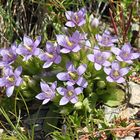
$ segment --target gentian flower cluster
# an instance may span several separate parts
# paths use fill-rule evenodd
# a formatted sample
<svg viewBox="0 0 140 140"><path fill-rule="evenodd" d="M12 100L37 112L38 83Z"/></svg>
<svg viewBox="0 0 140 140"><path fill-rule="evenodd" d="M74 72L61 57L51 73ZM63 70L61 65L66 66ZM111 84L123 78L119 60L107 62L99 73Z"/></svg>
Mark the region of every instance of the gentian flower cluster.
<svg viewBox="0 0 140 140"><path fill-rule="evenodd" d="M87 88L89 83L94 79L87 79L91 76L90 74L96 73L98 71L103 72L106 76L106 82L125 83L125 77L128 73L130 69L129 66L134 60L140 57L140 53L134 53L132 48L129 42L124 44L120 47L117 37L113 35L107 29L101 34L93 32L89 33L84 32L84 27L81 31L82 25L86 24L86 10L87 9L83 8L76 12L68 11L65 13L67 21L65 25L71 29L67 34L56 34L56 41L53 40L53 44L51 41L47 41L46 45L44 50L39 47L41 40L41 36L39 36L34 40L28 36L24 34L23 41L18 45L13 43L9 49L5 48L0 50L0 57L1 55L0 66L3 72L0 81L0 87L4 87L6 90L6 94L9 98L13 94L15 87L18 87L22 84L23 80L21 77L22 69L21 65L14 69L14 63L18 56L22 56L22 60L21 64L27 62L35 57L39 58L39 62L43 60L42 69L42 73L47 71L49 74L49 70L53 70L57 73L54 74L56 79L51 83L47 83L47 77L40 77L40 82L41 92L35 96L39 100L43 101L42 104L45 104L49 102L54 100L57 96L61 96L59 103L59 105L65 105L68 103L74 104L78 102L78 98L79 94L84 93L84 88ZM91 24L91 28L98 28L99 24L98 18L93 18L93 21L87 22ZM74 59L68 56L72 54L74 58L77 54L77 59ZM95 69L89 66L90 64L94 64ZM64 65L66 65L66 70L64 70ZM77 63L78 63L78 67L75 67ZM87 72L90 76L87 76ZM58 87L57 85L62 85ZM77 62L73 61L77 60Z"/></svg>
<svg viewBox="0 0 140 140"><path fill-rule="evenodd" d="M67 86L67 88L59 87L57 89L58 93L63 96L60 101L60 105L64 105L68 103L69 102L73 103L74 104L78 102L78 97L76 96L83 92L83 88L81 87L74 88L73 86Z"/></svg>
<svg viewBox="0 0 140 140"><path fill-rule="evenodd" d="M69 11L66 11L65 15L66 15L67 20L68 20L65 25L69 27L81 26L85 24L86 22L85 18L86 14L86 12L85 8L80 9L78 12Z"/></svg>
<svg viewBox="0 0 140 140"><path fill-rule="evenodd" d="M14 61L15 59L16 61L17 55L16 51L17 47L16 43L15 43L13 44L12 44L10 48L5 49L5 48L0 50L0 54L2 58L2 60L0 62L0 67L6 67L13 63Z"/></svg>
<svg viewBox="0 0 140 140"><path fill-rule="evenodd" d="M105 47L110 47L114 46L114 43L118 41L117 37L115 36L112 37L109 31L107 30L105 30L103 34L102 33L102 37L100 34L96 34L95 36L97 40L99 45Z"/></svg>
<svg viewBox="0 0 140 140"><path fill-rule="evenodd" d="M3 76L4 77L0 78L0 87L5 87L6 89L6 95L9 97L12 95L14 90L15 86L19 86L22 82L22 77L21 79L20 75L22 71L22 67L19 67L14 70L16 71L13 71L11 67L7 67L9 68L5 68L3 71Z"/></svg>
<svg viewBox="0 0 140 140"><path fill-rule="evenodd" d="M130 43L127 43L123 45L121 49L114 47L112 47L111 51L115 54L118 61L125 62L130 64L134 62L131 60L136 59L139 57L139 53L133 53L132 50L132 45L131 47Z"/></svg>
<svg viewBox="0 0 140 140"><path fill-rule="evenodd" d="M60 49L60 47L55 44L54 45L50 42L47 42L46 45L46 51L39 54L41 55L37 56L43 61L45 61L45 62L43 66L43 68L47 68L51 66L53 63L58 64L61 62Z"/></svg>
<svg viewBox="0 0 140 140"><path fill-rule="evenodd" d="M84 34L80 34L79 31L75 31L72 35L73 36L59 35L55 36L57 37L57 41L59 45L63 47L60 51L62 53L79 52L78 51L82 48L81 43L84 43L82 42L86 39L86 35Z"/></svg>
<svg viewBox="0 0 140 140"><path fill-rule="evenodd" d="M66 85L73 86L75 84L84 88L86 88L88 84L87 82L82 76L86 70L86 66L87 67L85 64L81 65L80 65L76 70L74 66L70 61L66 66L67 72L62 72L57 74L57 78L62 81L68 81L66 83L68 84Z"/></svg>
<svg viewBox="0 0 140 140"><path fill-rule="evenodd" d="M43 100L42 104L45 104L52 100L53 100L53 97L54 99L56 92L55 94L56 91L55 90L57 86L57 82L55 80L55 82L51 84L51 88L47 83L43 82L40 83L40 84L42 92L37 95L36 98L40 100Z"/></svg>
<svg viewBox="0 0 140 140"><path fill-rule="evenodd" d="M23 57L23 61L27 61L29 59L34 55L35 56L39 55L40 51L40 50L41 49L37 48L41 41L41 37L39 35L35 41L33 40L29 37L25 35L24 34L23 41L18 47L16 50L16 53L20 55L23 55L24 59Z"/></svg>
<svg viewBox="0 0 140 140"><path fill-rule="evenodd" d="M102 66L105 66L106 67L111 65L112 64L108 61L107 60L111 55L111 53L109 52L101 52L98 47L95 47L93 51L94 53L95 54L90 54L87 56L89 60L89 61L94 62L95 68L97 70L101 70Z"/></svg>

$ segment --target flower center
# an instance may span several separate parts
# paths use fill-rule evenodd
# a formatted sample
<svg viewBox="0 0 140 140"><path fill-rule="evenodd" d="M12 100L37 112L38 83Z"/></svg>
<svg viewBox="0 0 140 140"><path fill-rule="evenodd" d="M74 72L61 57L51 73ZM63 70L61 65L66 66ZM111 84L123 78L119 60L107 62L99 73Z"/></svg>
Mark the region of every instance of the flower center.
<svg viewBox="0 0 140 140"><path fill-rule="evenodd" d="M73 80L77 80L78 78L78 74L75 72L68 72L70 76Z"/></svg>
<svg viewBox="0 0 140 140"><path fill-rule="evenodd" d="M104 44L108 44L110 39L108 36L104 36L102 39L102 41Z"/></svg>
<svg viewBox="0 0 140 140"><path fill-rule="evenodd" d="M49 58L53 58L54 57L53 54L51 54L47 52L45 53Z"/></svg>
<svg viewBox="0 0 140 140"><path fill-rule="evenodd" d="M71 97L73 95L73 91L68 91L67 94L68 97Z"/></svg>
<svg viewBox="0 0 140 140"><path fill-rule="evenodd" d="M66 41L68 46L72 47L73 45L73 43L68 39L70 38L66 37Z"/></svg>
<svg viewBox="0 0 140 140"><path fill-rule="evenodd" d="M102 61L103 59L103 57L102 56L98 56L97 59L98 61Z"/></svg>
<svg viewBox="0 0 140 140"><path fill-rule="evenodd" d="M75 21L78 22L79 22L79 18L76 12L75 17Z"/></svg>
<svg viewBox="0 0 140 140"><path fill-rule="evenodd" d="M113 76L116 77L118 77L120 75L119 72L120 71L114 70L113 72Z"/></svg>
<svg viewBox="0 0 140 140"><path fill-rule="evenodd" d="M7 54L9 58L10 58L14 57L9 53Z"/></svg>
<svg viewBox="0 0 140 140"><path fill-rule="evenodd" d="M10 76L6 79L10 82L14 82L15 78L14 76Z"/></svg>
<svg viewBox="0 0 140 140"><path fill-rule="evenodd" d="M52 94L51 90L49 90L45 92L46 96L50 98L52 95Z"/></svg>
<svg viewBox="0 0 140 140"><path fill-rule="evenodd" d="M31 52L32 50L32 48L30 46L24 45L27 50Z"/></svg>

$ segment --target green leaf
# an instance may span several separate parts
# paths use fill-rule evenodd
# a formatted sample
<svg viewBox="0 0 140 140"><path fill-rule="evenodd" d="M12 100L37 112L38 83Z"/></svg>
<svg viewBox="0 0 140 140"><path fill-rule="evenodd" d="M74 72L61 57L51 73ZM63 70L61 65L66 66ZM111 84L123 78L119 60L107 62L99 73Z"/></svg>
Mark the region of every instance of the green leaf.
<svg viewBox="0 0 140 140"><path fill-rule="evenodd" d="M125 98L125 92L124 91L120 89L119 89L112 88L108 89L107 93L102 95L100 98L102 99L105 104L112 107L120 105L124 100Z"/></svg>

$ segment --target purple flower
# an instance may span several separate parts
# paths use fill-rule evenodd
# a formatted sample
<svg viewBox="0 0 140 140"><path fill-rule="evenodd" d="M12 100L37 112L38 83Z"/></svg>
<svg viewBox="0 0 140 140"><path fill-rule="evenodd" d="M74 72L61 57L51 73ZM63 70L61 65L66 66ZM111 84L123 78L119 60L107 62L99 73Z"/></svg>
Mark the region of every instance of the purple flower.
<svg viewBox="0 0 140 140"><path fill-rule="evenodd" d="M39 57L42 61L46 61L45 62L43 66L43 68L47 68L51 66L53 63L58 64L61 62L60 49L60 47L55 45L54 43L54 46L51 42L47 42L46 45L46 52L41 53L39 56Z"/></svg>
<svg viewBox="0 0 140 140"><path fill-rule="evenodd" d="M116 55L118 56L116 56L117 60L126 62L127 63L132 63L132 60L135 59L136 59L140 56L139 53L134 53L132 52L132 48L130 44L131 43L125 43L122 47L121 49L114 47L112 47L111 51Z"/></svg>
<svg viewBox="0 0 140 140"><path fill-rule="evenodd" d="M62 72L57 74L57 78L62 81L67 81L67 85L71 86L75 84L76 84L84 88L86 88L88 84L87 82L82 76L86 70L86 67L88 67L84 64L80 65L76 70L74 66L70 61L66 66L67 72Z"/></svg>
<svg viewBox="0 0 140 140"><path fill-rule="evenodd" d="M55 36L57 37L57 41L60 46L65 47L61 49L60 52L65 53L74 52L78 52L81 48L81 47L80 43L84 41L86 37L86 35L84 34L80 34L79 31L75 31L72 36L60 35Z"/></svg>
<svg viewBox="0 0 140 140"><path fill-rule="evenodd" d="M20 85L22 82L23 81L21 77L20 76L20 75L22 71L22 67L21 66L17 68L16 68L14 72L13 71L11 67L9 67L3 70L4 74L3 72L4 76L1 78L0 79L0 87L6 87L6 94L9 98L13 93L15 85L16 86L20 86Z"/></svg>
<svg viewBox="0 0 140 140"><path fill-rule="evenodd" d="M16 51L17 47L18 46L14 43L15 44L12 44L10 48L5 49L1 49L0 52L0 56L1 54L2 60L0 62L0 66L3 67L5 67L13 63L14 61L17 57Z"/></svg>
<svg viewBox="0 0 140 140"><path fill-rule="evenodd" d="M85 18L86 12L85 8L80 9L79 11L75 12L69 11L65 12L66 17L68 21L67 21L65 25L69 27L81 26L85 24L86 22Z"/></svg>
<svg viewBox="0 0 140 140"><path fill-rule="evenodd" d="M23 43L21 43L18 47L16 51L17 53L24 56L23 61L27 61L29 59L34 55L35 56L39 55L40 51L40 50L41 49L37 48L41 41L41 37L39 35L35 41L33 40L29 37L25 35L24 35L23 39Z"/></svg>
<svg viewBox="0 0 140 140"><path fill-rule="evenodd" d="M117 37L115 36L113 37L111 36L109 31L105 30L105 31L102 35L102 36L98 34L95 36L97 40L99 45L102 46L109 47L114 46L114 43L118 41Z"/></svg>
<svg viewBox="0 0 140 140"><path fill-rule="evenodd" d="M78 87L74 89L74 87L72 86L67 86L67 88L65 88L61 87L57 88L58 93L63 96L60 101L59 105L64 105L68 103L69 102L73 103L74 105L77 101L78 103L78 97L76 96L83 92L83 88L79 87Z"/></svg>
<svg viewBox="0 0 140 140"><path fill-rule="evenodd" d="M42 92L37 95L36 96L37 99L42 100L43 100L42 104L45 104L49 102L50 101L52 101L55 96L55 90L57 86L57 82L55 80L55 82L51 84L51 88L47 83L43 82L40 82L40 84Z"/></svg>
<svg viewBox="0 0 140 140"><path fill-rule="evenodd" d="M111 65L112 64L108 61L107 60L111 55L111 53L107 52L101 52L98 47L95 47L94 50L94 54L90 54L87 56L89 60L89 61L94 62L94 65L96 70L100 70L102 67L103 66L107 67Z"/></svg>
<svg viewBox="0 0 140 140"><path fill-rule="evenodd" d="M107 81L111 82L124 83L125 81L126 80L122 77L125 75L129 72L129 68L120 68L120 67L119 63L115 61L115 62L112 63L111 68L104 68L105 73L109 76L106 77Z"/></svg>

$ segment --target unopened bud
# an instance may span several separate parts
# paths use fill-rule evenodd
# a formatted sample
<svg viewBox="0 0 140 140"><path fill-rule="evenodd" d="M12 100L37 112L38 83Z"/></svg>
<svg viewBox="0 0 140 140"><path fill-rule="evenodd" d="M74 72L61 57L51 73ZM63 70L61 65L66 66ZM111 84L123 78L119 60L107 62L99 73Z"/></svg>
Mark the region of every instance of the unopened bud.
<svg viewBox="0 0 140 140"><path fill-rule="evenodd" d="M91 22L91 25L96 28L99 26L99 22L98 18L93 18Z"/></svg>
<svg viewBox="0 0 140 140"><path fill-rule="evenodd" d="M98 81L97 83L97 87L101 89L105 88L106 84L104 81Z"/></svg>

